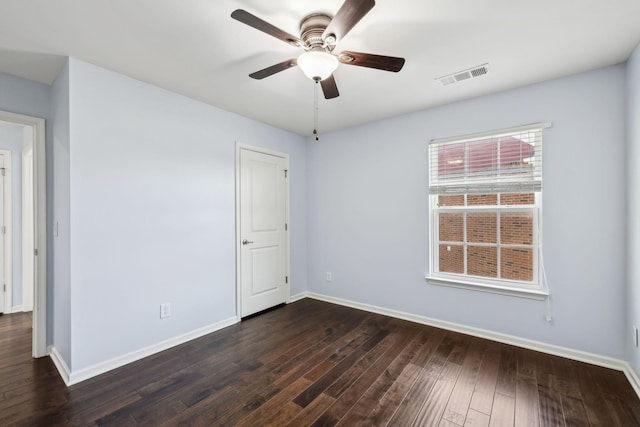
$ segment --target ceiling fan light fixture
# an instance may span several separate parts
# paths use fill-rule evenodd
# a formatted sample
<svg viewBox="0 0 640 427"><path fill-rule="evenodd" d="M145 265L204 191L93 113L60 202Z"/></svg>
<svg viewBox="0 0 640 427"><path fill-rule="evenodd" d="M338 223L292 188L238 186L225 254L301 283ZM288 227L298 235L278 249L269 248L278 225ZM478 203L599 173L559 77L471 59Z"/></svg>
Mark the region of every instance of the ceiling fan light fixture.
<svg viewBox="0 0 640 427"><path fill-rule="evenodd" d="M297 60L297 65L310 80L323 80L329 77L337 69L339 62L337 58L329 53L324 51L308 51L300 55Z"/></svg>

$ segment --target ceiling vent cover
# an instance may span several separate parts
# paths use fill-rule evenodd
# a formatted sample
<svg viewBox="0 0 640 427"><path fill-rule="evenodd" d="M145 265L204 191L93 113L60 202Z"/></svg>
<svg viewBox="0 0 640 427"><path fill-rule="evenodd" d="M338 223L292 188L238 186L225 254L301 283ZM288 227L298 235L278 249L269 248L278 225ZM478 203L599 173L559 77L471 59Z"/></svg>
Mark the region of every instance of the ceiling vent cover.
<svg viewBox="0 0 640 427"><path fill-rule="evenodd" d="M470 72L473 77L478 77L482 75L487 74L488 70L488 67L485 65L478 67L471 70Z"/></svg>
<svg viewBox="0 0 640 427"><path fill-rule="evenodd" d="M443 86L449 85L455 83L465 80L482 76L488 73L489 69L488 64L484 64L465 70L457 72L444 76L434 79L441 82Z"/></svg>

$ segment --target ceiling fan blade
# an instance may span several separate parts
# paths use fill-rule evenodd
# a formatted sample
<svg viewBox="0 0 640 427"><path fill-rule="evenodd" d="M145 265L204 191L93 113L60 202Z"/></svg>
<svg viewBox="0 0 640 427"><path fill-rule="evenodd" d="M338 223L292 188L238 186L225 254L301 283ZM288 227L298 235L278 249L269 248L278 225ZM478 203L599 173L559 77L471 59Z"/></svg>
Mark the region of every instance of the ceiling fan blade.
<svg viewBox="0 0 640 427"><path fill-rule="evenodd" d="M366 15L375 5L375 0L345 0L345 1L336 14L323 33L322 38L325 39L331 35L335 36L336 41L340 40Z"/></svg>
<svg viewBox="0 0 640 427"><path fill-rule="evenodd" d="M353 65L377 69L394 72L398 72L402 69L405 62L405 58L378 55L366 53L348 51L344 51L337 57L342 64Z"/></svg>
<svg viewBox="0 0 640 427"><path fill-rule="evenodd" d="M303 42L299 38L284 31L248 12L242 9L238 9L232 12L231 17L243 23L294 46L302 46Z"/></svg>
<svg viewBox="0 0 640 427"><path fill-rule="evenodd" d="M261 70L255 72L248 75L252 78L260 80L270 76L277 73L293 67L297 65L297 59L290 59L271 66Z"/></svg>
<svg viewBox="0 0 640 427"><path fill-rule="evenodd" d="M331 75L325 79L320 81L323 92L325 99L331 99L335 98L339 96L339 92L333 75Z"/></svg>

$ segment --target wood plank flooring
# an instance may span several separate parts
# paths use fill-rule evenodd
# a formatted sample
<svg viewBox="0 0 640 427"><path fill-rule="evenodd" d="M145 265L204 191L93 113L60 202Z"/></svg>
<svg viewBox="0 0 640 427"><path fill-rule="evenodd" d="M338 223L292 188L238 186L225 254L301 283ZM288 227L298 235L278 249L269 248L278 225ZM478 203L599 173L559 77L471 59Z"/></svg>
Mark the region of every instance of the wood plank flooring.
<svg viewBox="0 0 640 427"><path fill-rule="evenodd" d="M71 387L67 389L49 358L31 359L31 316L23 313L0 316L0 426L133 426L138 425L181 426L443 426L640 426L640 401L621 372L615 371L464 335L309 299L304 299Z"/></svg>

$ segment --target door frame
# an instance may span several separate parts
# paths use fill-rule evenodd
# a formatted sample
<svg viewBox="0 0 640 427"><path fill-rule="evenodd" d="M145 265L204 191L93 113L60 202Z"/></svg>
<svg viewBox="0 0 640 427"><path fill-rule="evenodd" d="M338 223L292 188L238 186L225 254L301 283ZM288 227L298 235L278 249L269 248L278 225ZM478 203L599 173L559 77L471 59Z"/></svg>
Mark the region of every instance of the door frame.
<svg viewBox="0 0 640 427"><path fill-rule="evenodd" d="M0 155L4 156L4 171L2 204L4 224L0 224L0 227L5 226L4 237L4 254L4 264L2 282L0 285L5 284L6 288L4 293L5 303L4 313L9 314L13 312L13 229L12 206L12 178L13 169L12 160L12 151L5 149L0 149Z"/></svg>
<svg viewBox="0 0 640 427"><path fill-rule="evenodd" d="M238 322L241 321L241 305L242 301L241 290L241 249L240 238L241 240L240 227L241 223L240 218L240 158L241 150L251 151L274 156L284 158L287 166L287 171L289 171L290 163L288 154L256 146L240 143L236 141L236 166L235 192L236 212L235 218L236 228L235 238L236 254L236 317ZM291 233L290 214L290 185L291 175L289 172L285 181L285 220L288 226L285 239L286 247L286 274L289 282L285 284L286 288L286 303L290 303L291 293L291 250L290 237Z"/></svg>
<svg viewBox="0 0 640 427"><path fill-rule="evenodd" d="M32 345L32 357L42 357L47 355L47 231L46 200L46 157L45 134L45 119L0 110L0 120L8 123L31 127L33 138L33 191L34 199L33 203L34 211L34 295Z"/></svg>

